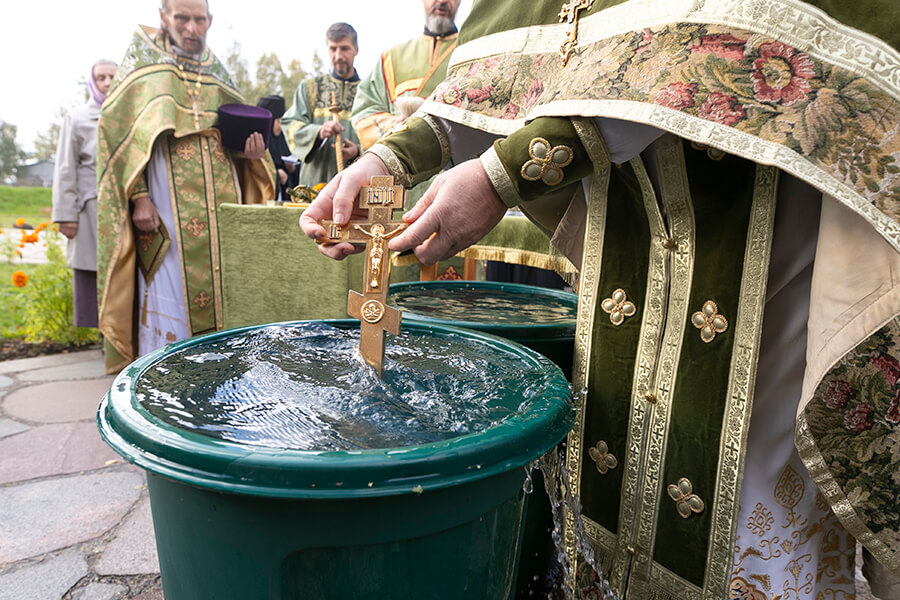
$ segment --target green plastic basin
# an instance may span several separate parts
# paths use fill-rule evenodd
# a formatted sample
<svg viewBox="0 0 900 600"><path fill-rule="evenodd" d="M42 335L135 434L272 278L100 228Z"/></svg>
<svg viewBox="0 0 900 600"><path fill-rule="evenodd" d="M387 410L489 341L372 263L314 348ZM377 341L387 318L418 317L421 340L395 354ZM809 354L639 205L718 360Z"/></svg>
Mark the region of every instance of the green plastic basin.
<svg viewBox="0 0 900 600"><path fill-rule="evenodd" d="M566 435L573 421L569 387L559 369L529 349L487 334L410 322L403 327L411 336L462 339L473 348L510 354L526 370L546 378L540 398L523 403L519 411L481 431L426 444L405 447L339 451L296 450L230 442L163 421L147 410L134 394L143 374L168 356L211 340L250 335L267 328L297 325L288 323L226 331L178 343L140 358L116 377L97 414L102 438L126 459L146 469L164 592L166 600L239 599L447 598L506 599L512 593L524 501L525 464L549 451ZM348 329L359 327L356 321L321 321L325 325Z"/></svg>

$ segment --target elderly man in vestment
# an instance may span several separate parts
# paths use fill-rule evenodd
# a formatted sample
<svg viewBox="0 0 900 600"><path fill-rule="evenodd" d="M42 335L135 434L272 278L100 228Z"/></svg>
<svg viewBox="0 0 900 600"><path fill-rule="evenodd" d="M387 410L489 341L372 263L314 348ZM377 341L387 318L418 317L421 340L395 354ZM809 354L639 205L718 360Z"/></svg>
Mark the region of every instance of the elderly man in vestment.
<svg viewBox="0 0 900 600"><path fill-rule="evenodd" d="M57 149L52 190L52 218L67 241L67 263L73 270L73 322L76 327L98 327L97 296L97 189L96 162L97 126L101 106L111 86L118 65L109 60L101 60L92 65L88 81L89 99L85 104L68 112L61 128Z"/></svg>
<svg viewBox="0 0 900 600"><path fill-rule="evenodd" d="M256 132L249 135L242 152L223 148L216 124L219 105L243 102L224 66L206 46L206 32L212 21L206 0L162 0L160 30L139 26L117 74L114 86L102 108L98 130L98 273L100 329L104 337L107 372L116 372L140 355L175 341L221 328L223 319L216 210L220 203L257 203L274 198L274 167L267 157L264 138Z"/></svg>
<svg viewBox="0 0 900 600"><path fill-rule="evenodd" d="M659 2L651 0L543 0L526 5L502 0L475 0L443 83L402 130L389 134L327 186L300 220L310 238L325 235L317 219L347 223L359 188L372 176L390 174L408 187L453 163L405 219L411 226L388 243L394 252L412 248L422 263L433 263L477 241L498 222L508 207L518 205L546 230L564 271L576 281L580 298L573 377L579 411L565 450L568 482L580 496L585 533L614 595L629 600L853 598L855 539L865 547L876 596L897 598L896 577L900 572L900 313L900 135L900 41L895 0L866 0L849 5L822 0ZM571 513L563 531L578 597L606 597L603 583L578 551ZM348 243L320 247L327 256L341 258L354 251Z"/></svg>
<svg viewBox="0 0 900 600"><path fill-rule="evenodd" d="M359 141L350 122L350 112L360 81L354 62L358 49L357 33L348 23L335 23L326 30L326 41L332 72L307 79L298 86L293 98L293 104L280 120L292 153L301 160L299 184L310 187L330 181L338 171L335 144L336 137L340 135L342 164L347 165L360 155Z"/></svg>
<svg viewBox="0 0 900 600"><path fill-rule="evenodd" d="M444 78L451 53L456 46L457 34L455 18L461 0L423 0L425 12L424 34L384 51L375 67L360 84L352 107L351 120L363 150L367 149L399 122L410 116Z"/></svg>

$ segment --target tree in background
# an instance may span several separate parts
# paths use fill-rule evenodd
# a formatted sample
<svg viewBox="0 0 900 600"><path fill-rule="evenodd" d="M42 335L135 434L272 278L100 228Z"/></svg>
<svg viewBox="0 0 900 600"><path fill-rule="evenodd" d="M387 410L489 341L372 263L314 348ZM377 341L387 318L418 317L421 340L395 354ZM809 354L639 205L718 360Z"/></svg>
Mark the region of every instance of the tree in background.
<svg viewBox="0 0 900 600"><path fill-rule="evenodd" d="M16 173L16 169L18 165L26 156L16 142L17 127L4 121L0 121L0 182L5 181Z"/></svg>
<svg viewBox="0 0 900 600"><path fill-rule="evenodd" d="M246 59L241 57L241 46L239 42L234 42L225 55L223 61L230 73L235 84L247 103L255 104L261 97L274 94L281 94L289 104L295 91L302 81L311 75L324 73L324 62L316 52L312 57L313 72L309 73L303 67L301 61L294 59L288 64L286 73L278 56L273 53L263 54L256 63L255 81L251 79Z"/></svg>
<svg viewBox="0 0 900 600"><path fill-rule="evenodd" d="M57 111L56 117L50 124L45 132L38 133L34 142L34 151L31 156L38 160L48 160L54 158L57 150L58 142L62 124L68 109L61 107Z"/></svg>

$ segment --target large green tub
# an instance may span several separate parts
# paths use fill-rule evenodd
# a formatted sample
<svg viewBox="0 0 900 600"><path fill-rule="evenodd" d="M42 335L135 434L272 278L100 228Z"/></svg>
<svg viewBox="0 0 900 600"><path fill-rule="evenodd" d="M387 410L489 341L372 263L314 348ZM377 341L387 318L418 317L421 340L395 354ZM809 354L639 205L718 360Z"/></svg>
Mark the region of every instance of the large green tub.
<svg viewBox="0 0 900 600"><path fill-rule="evenodd" d="M404 321L437 324L476 330L508 339L526 346L546 356L562 369L567 378L571 377L578 298L575 293L523 284L481 281L452 280L446 281L403 282L391 284L388 303L402 310Z"/></svg>
<svg viewBox="0 0 900 600"><path fill-rule="evenodd" d="M508 416L483 430L407 447L324 451L287 449L264 443L247 444L218 438L159 417L137 398L143 377L166 370L159 367L174 356L186 356L208 342L228 343L237 336L255 336L269 329L265 326L223 332L178 343L139 359L117 377L98 411L101 436L128 460L146 469L164 591L167 600L410 598L507 599L512 594L524 501L525 464L551 449L565 436L573 421L569 387L558 368L530 350L496 337L447 327L406 324L403 333L411 338L465 343L476 355L503 356L543 380L540 396L524 403L519 397L502 399L514 409ZM357 327L353 321L315 322L345 330ZM309 323L292 323L268 327L308 327ZM390 370L391 341L389 337L386 373Z"/></svg>

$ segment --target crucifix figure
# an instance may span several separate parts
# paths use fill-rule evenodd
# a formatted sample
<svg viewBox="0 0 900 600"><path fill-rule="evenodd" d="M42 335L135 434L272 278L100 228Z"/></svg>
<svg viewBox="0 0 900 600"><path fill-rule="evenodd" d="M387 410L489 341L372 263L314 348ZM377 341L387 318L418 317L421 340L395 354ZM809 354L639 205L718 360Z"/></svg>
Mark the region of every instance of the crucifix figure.
<svg viewBox="0 0 900 600"><path fill-rule="evenodd" d="M562 5L559 15L559 23L567 22L571 25L564 42L560 48L560 56L562 59L562 65L565 67L574 48L577 44L579 11L582 10L589 10L593 4L593 0L569 0Z"/></svg>
<svg viewBox="0 0 900 600"><path fill-rule="evenodd" d="M346 226L342 227L328 220L321 220L320 225L328 232L325 237L317 239L317 243L334 243L345 242L366 246L366 261L364 273L364 291L361 295L351 289L348 299L348 314L360 320L360 353L365 361L381 375L383 370L384 342L384 331L399 335L401 311L386 305L391 262L385 258L385 241L402 231L408 226L401 221L392 220L392 212L403 205L403 186L394 185L393 176L372 177L369 187L364 185L359 192L359 207L369 209L368 221L352 221Z"/></svg>

